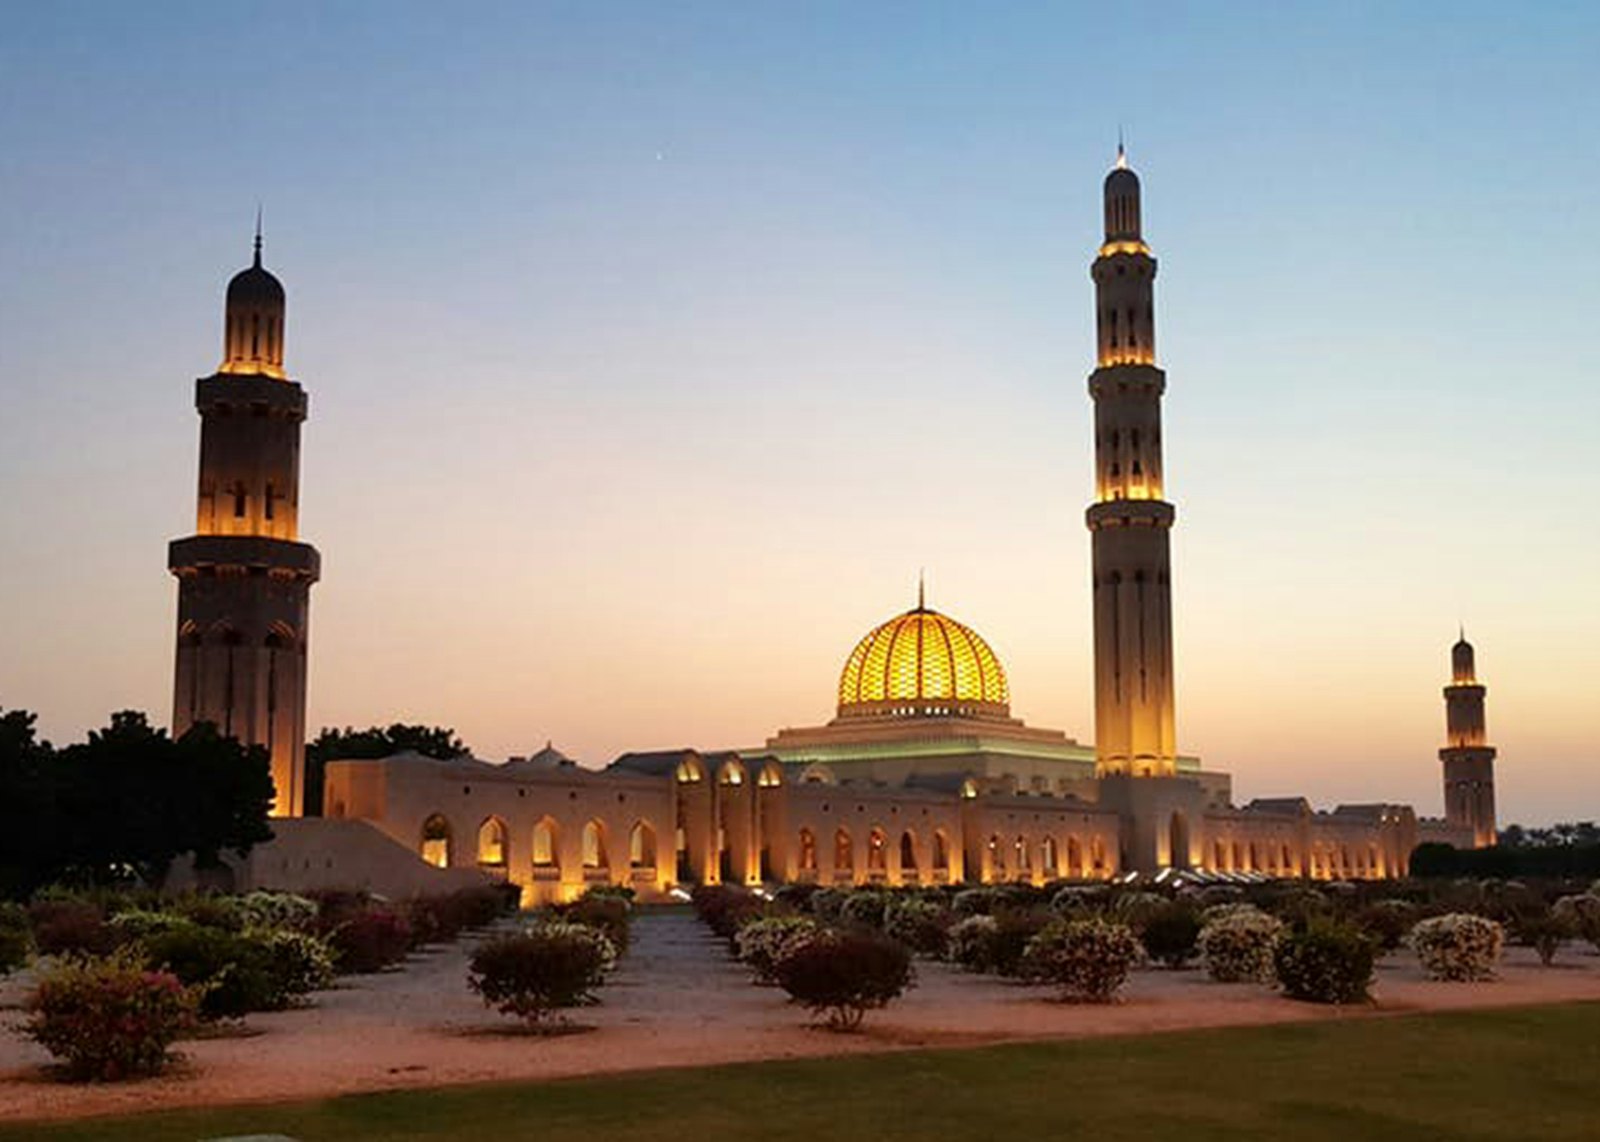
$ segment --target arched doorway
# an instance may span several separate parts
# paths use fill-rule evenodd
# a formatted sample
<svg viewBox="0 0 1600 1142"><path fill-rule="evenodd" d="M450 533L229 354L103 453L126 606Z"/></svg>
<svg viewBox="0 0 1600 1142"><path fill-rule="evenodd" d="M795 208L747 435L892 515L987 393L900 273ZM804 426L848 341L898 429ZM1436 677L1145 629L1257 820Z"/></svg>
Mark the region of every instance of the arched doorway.
<svg viewBox="0 0 1600 1142"><path fill-rule="evenodd" d="M1187 818L1183 811L1174 811L1169 819L1168 840L1168 862L1170 867L1180 870L1190 868L1189 832Z"/></svg>

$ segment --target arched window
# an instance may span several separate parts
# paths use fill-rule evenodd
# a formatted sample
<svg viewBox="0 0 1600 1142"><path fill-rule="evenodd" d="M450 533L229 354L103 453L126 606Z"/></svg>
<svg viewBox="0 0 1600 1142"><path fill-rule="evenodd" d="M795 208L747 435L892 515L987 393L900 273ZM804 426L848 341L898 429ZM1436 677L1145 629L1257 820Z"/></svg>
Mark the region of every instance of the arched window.
<svg viewBox="0 0 1600 1142"><path fill-rule="evenodd" d="M900 866L903 873L915 873L917 869L917 863L914 839L910 831L902 832L900 840Z"/></svg>
<svg viewBox="0 0 1600 1142"><path fill-rule="evenodd" d="M987 843L987 851L989 858L991 876L1003 876L1005 872L1005 855L1001 840L997 835L991 835Z"/></svg>
<svg viewBox="0 0 1600 1142"><path fill-rule="evenodd" d="M597 820L591 820L584 825L582 836L582 864L585 870L597 870L609 868L602 826Z"/></svg>
<svg viewBox="0 0 1600 1142"><path fill-rule="evenodd" d="M1091 859L1093 871L1098 874L1107 870L1106 851L1103 839L1097 836L1091 841Z"/></svg>
<svg viewBox="0 0 1600 1142"><path fill-rule="evenodd" d="M421 837L420 854L423 860L430 864L441 868L448 867L450 863L450 855L451 831L447 820L441 814L433 814L426 819L423 825Z"/></svg>
<svg viewBox="0 0 1600 1142"><path fill-rule="evenodd" d="M1013 849L1013 863L1018 875L1026 875L1030 868L1030 859L1029 848L1026 838L1020 835L1015 838Z"/></svg>
<svg viewBox="0 0 1600 1142"><path fill-rule="evenodd" d="M886 871L887 861L887 839L883 830L879 828L873 828L869 834L868 870L874 872L881 872Z"/></svg>
<svg viewBox="0 0 1600 1142"><path fill-rule="evenodd" d="M648 869L653 870L656 866L656 839L654 830L644 821L635 823L630 833L630 866L635 869Z"/></svg>
<svg viewBox="0 0 1600 1142"><path fill-rule="evenodd" d="M481 866L492 867L503 867L508 863L507 852L507 829L505 823L497 817L489 817L479 827L477 840L478 862Z"/></svg>
<svg viewBox="0 0 1600 1142"><path fill-rule="evenodd" d="M1071 878L1080 878L1083 874L1083 857L1081 844L1077 836L1069 836L1067 844L1067 875Z"/></svg>
<svg viewBox="0 0 1600 1142"><path fill-rule="evenodd" d="M806 872L815 872L817 868L817 848L815 835L810 828L802 828L799 833L799 870Z"/></svg>
<svg viewBox="0 0 1600 1142"><path fill-rule="evenodd" d="M532 841L532 863L535 867L546 868L559 868L559 850L556 826L550 818L544 818L534 826Z"/></svg>
<svg viewBox="0 0 1600 1142"><path fill-rule="evenodd" d="M853 849L852 840L848 831L842 827L836 831L834 854L834 870L847 872L853 870Z"/></svg>
<svg viewBox="0 0 1600 1142"><path fill-rule="evenodd" d="M932 868L938 872L949 872L949 855L947 838L943 830L936 830L933 836L933 847Z"/></svg>
<svg viewBox="0 0 1600 1142"><path fill-rule="evenodd" d="M1057 844L1053 836L1046 836L1041 843L1040 850L1041 858L1040 862L1042 874L1048 878L1053 878L1057 876L1059 871Z"/></svg>

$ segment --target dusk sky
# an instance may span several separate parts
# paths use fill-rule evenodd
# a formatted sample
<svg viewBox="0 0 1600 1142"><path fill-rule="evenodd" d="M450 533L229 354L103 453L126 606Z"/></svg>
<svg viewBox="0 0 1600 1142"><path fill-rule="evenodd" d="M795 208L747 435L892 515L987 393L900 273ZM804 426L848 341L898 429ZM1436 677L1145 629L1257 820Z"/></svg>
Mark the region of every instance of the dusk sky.
<svg viewBox="0 0 1600 1142"><path fill-rule="evenodd" d="M38 710L44 735L66 742L129 706L170 718L175 596L164 544L193 530L198 430L191 383L217 368L225 281L247 261L257 202L265 205L266 263L288 287L287 367L308 390L300 535L323 552L323 580L312 592L310 726L447 723L487 759L555 744L597 767L629 748L757 746L780 726L825 722L845 655L868 628L913 604L919 567L928 569L929 603L982 632L1007 667L1017 716L1092 741L1089 546L1093 256L1100 237L1100 189L1121 125L1144 186L1144 230L1159 260L1156 344L1165 369L1180 746L1233 775L1236 799L1303 792L1318 802L1398 800L1438 815L1448 649L1464 621L1486 683L1502 823L1600 816L1600 511L1600 7L1592 5L855 4L9 4L0 67L0 705Z"/></svg>

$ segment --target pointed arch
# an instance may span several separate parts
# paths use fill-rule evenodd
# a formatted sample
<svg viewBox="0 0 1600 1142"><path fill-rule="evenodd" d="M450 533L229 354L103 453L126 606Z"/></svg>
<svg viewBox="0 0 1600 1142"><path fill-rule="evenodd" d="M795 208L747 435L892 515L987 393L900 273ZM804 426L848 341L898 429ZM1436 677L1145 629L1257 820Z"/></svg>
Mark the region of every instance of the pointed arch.
<svg viewBox="0 0 1600 1142"><path fill-rule="evenodd" d="M561 864L560 849L559 826L553 818L547 816L542 818L535 824L532 835L531 852L531 862L535 868L559 870Z"/></svg>
<svg viewBox="0 0 1600 1142"><path fill-rule="evenodd" d="M583 827L581 840L582 844L582 866L586 872L610 870L604 825L597 819L590 819Z"/></svg>
<svg viewBox="0 0 1600 1142"><path fill-rule="evenodd" d="M490 816L480 824L477 836L477 862L481 867L504 868L508 863L508 829L506 823L498 816Z"/></svg>
<svg viewBox="0 0 1600 1142"><path fill-rule="evenodd" d="M425 819L421 831L419 846L419 853L423 860L439 868L449 867L451 863L451 854L452 831L448 821L443 814L435 813Z"/></svg>
<svg viewBox="0 0 1600 1142"><path fill-rule="evenodd" d="M630 831L629 842L629 855L630 867L635 870L655 870L657 862L657 843L655 830L646 821L640 820L635 822Z"/></svg>

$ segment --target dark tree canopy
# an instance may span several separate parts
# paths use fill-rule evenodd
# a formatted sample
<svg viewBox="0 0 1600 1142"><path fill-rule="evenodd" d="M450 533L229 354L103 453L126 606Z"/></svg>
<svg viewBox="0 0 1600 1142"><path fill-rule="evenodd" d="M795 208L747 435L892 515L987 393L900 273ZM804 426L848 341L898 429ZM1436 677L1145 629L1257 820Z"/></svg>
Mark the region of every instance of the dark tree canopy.
<svg viewBox="0 0 1600 1142"><path fill-rule="evenodd" d="M386 728L375 726L360 730L324 728L307 746L305 767L306 813L319 816L322 812L325 766L328 761L350 759L380 759L400 752L413 751L428 757L447 759L467 754L469 750L451 728L395 723Z"/></svg>
<svg viewBox="0 0 1600 1142"><path fill-rule="evenodd" d="M57 750L34 739L32 714L14 710L0 717L0 891L19 896L51 882L107 883L132 878L158 885L177 856L193 853L200 868L215 866L224 851L247 852L252 845L272 839L267 817L274 794L266 750L221 737L210 724L197 725L176 742L152 726L141 712L114 713L109 727L89 733L88 740Z"/></svg>
<svg viewBox="0 0 1600 1142"><path fill-rule="evenodd" d="M1600 874L1600 843L1565 843L1516 846L1503 844L1481 849L1457 849L1447 844L1429 842L1419 845L1413 852L1410 864L1411 875L1419 877L1477 877L1481 878L1574 877L1590 878Z"/></svg>

